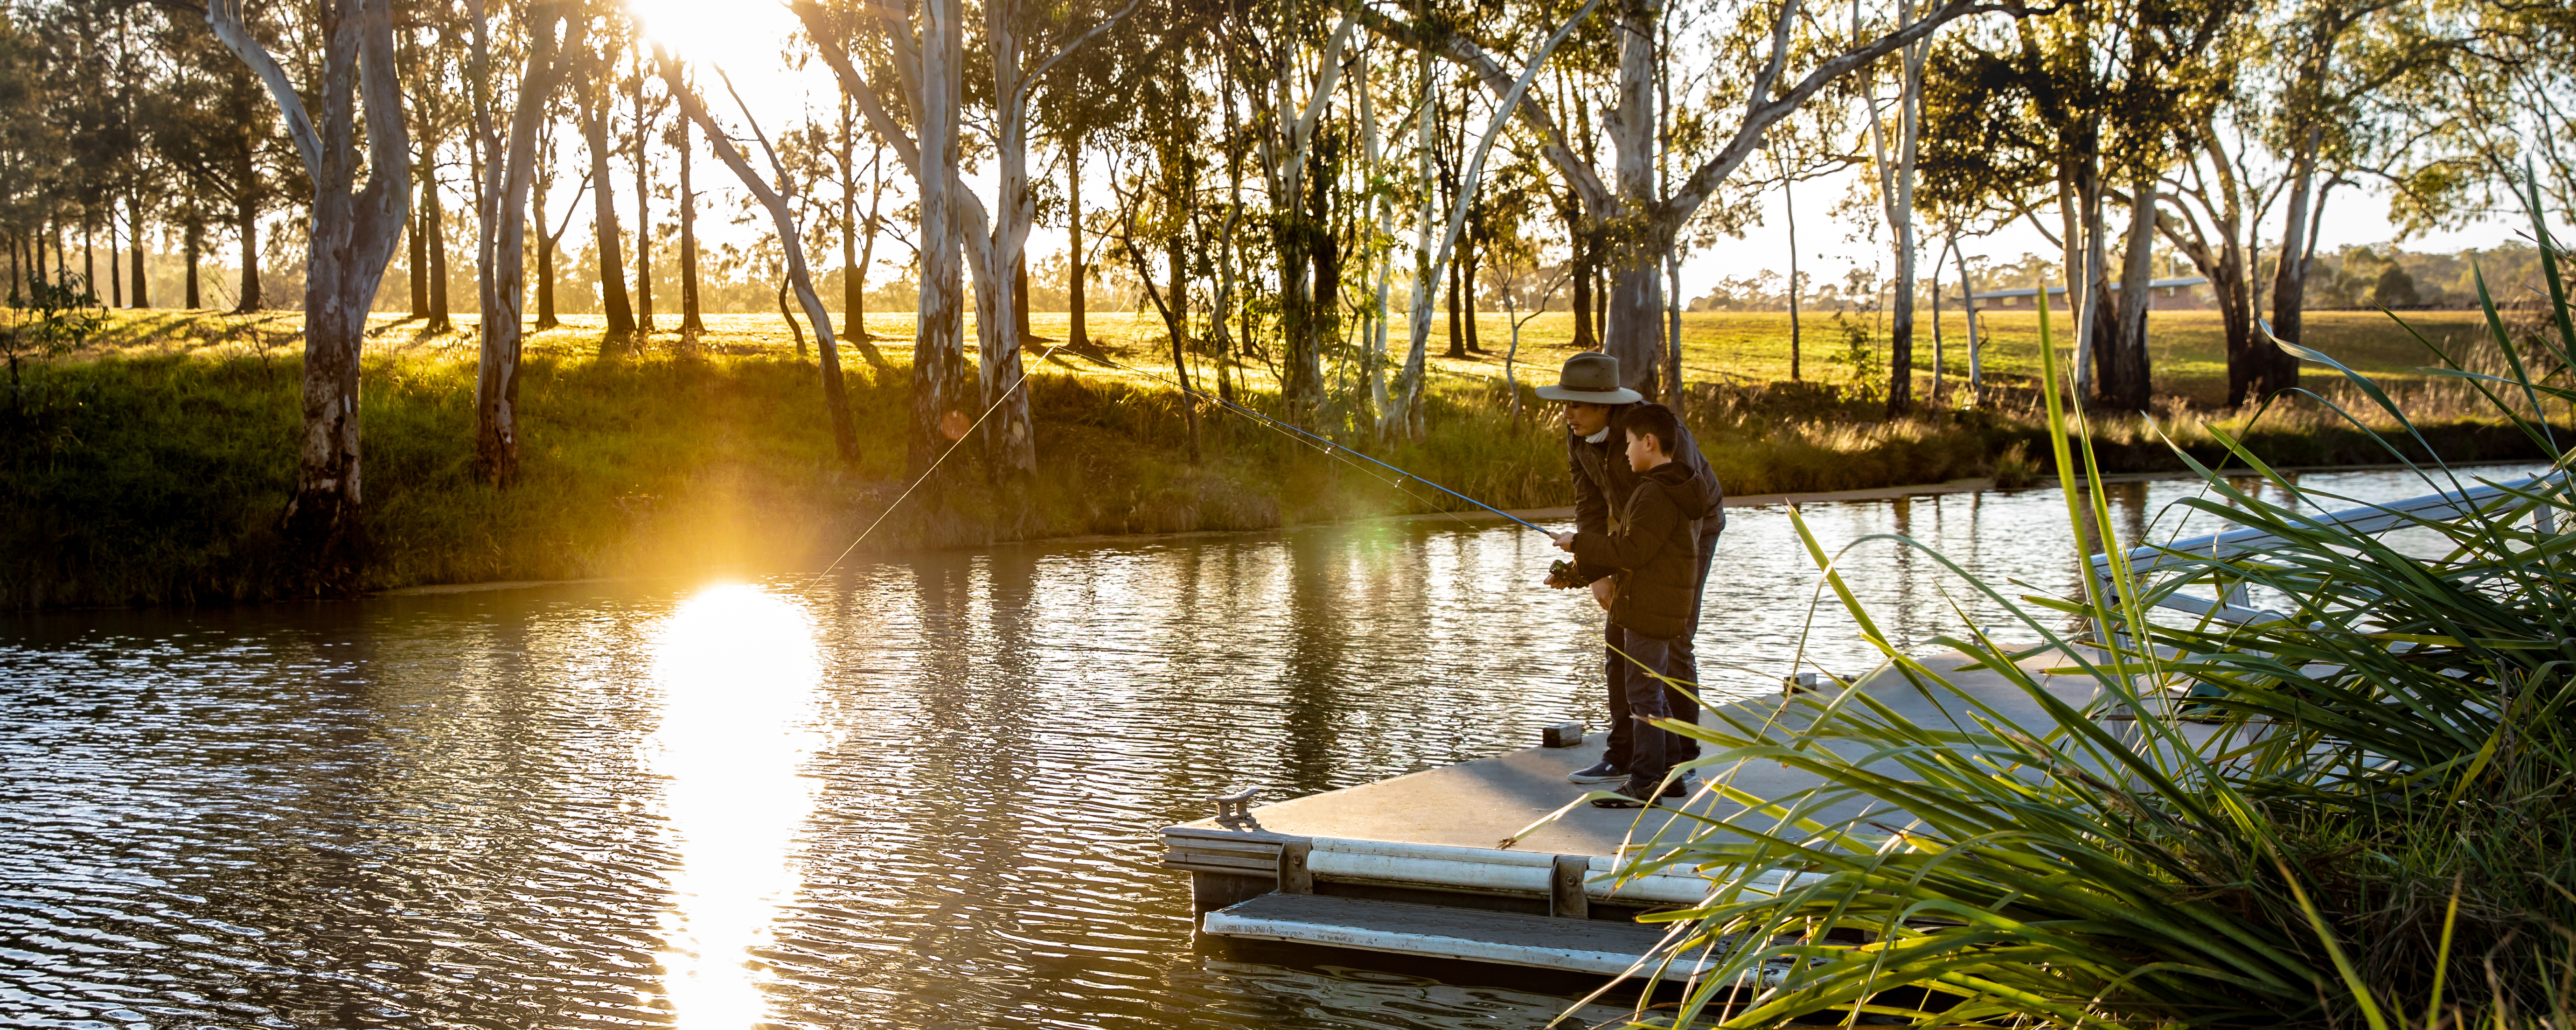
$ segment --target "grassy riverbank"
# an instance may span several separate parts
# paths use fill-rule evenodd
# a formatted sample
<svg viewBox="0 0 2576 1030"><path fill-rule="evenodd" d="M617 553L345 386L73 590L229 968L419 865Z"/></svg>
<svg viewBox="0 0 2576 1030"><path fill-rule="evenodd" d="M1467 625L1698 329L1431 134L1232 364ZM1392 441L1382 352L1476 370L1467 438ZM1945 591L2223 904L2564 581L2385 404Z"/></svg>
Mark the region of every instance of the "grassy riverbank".
<svg viewBox="0 0 2576 1030"><path fill-rule="evenodd" d="M369 351L363 396L372 586L665 573L727 567L767 570L818 567L858 535L902 489L907 348L887 345L888 373L847 361L863 454L849 467L833 459L814 374L774 317L722 316L692 348L661 334L639 349L601 356L596 325L574 325L535 337L523 382L525 484L506 493L475 483L468 464L474 356L469 333L431 334L387 320ZM293 473L298 384L295 318L153 312L119 317L88 350L20 368L0 479L0 606L179 603L296 595L271 531ZM1255 528L1449 507L1240 418L1208 413L1204 464L1193 469L1158 326L1106 315L1091 328L1123 370L1069 358L1038 364L1031 381L1041 468L1035 481L1003 497L966 450L862 547L868 551L1058 536ZM1686 325L1694 427L1732 494L1882 487L1988 475L2027 481L2047 448L2019 368L2013 329L1995 318L1989 367L2000 387L1993 409L1882 421L1877 403L1828 384L1772 382L1770 362L1786 373L1785 315L1692 315ZM1515 425L1499 359L1434 362L1428 441L1381 448L1383 458L1501 506L1550 506L1568 498L1560 438L1534 406ZM2269 414L2252 431L2256 452L2286 465L2390 461L2376 440L2308 405ZM2199 453L2217 454L2192 395L2217 337L2181 313L2159 328L2180 374L2159 427ZM2417 388L2421 420L2451 458L2526 456L2528 440L2427 387ZM2107 465L2130 472L2180 467L2150 426L2121 420L2097 428ZM2376 370L2400 371L2387 329L2348 330L2339 315L2311 321L2320 344ZM1552 315L1524 330L1520 381L1549 378L1565 352L1566 319ZM1254 403L1268 407L1268 371L1246 369ZM908 318L870 318L874 334L899 337ZM1037 318L1039 336L1061 336L1063 316ZM1486 342L1508 340L1498 315L1487 317ZM1827 317L1807 323L1810 344L1833 331Z"/></svg>

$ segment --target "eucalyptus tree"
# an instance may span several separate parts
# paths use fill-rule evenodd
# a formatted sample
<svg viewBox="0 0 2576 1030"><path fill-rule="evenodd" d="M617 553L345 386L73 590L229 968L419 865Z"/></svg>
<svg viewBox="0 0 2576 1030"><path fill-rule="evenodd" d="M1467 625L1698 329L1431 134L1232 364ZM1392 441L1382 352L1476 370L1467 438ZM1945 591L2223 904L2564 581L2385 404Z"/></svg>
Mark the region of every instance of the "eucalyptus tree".
<svg viewBox="0 0 2576 1030"><path fill-rule="evenodd" d="M627 344L638 328L624 276L624 264L610 160L622 141L611 138L616 105L617 61L631 39L641 35L632 18L613 5L596 2L587 16L595 20L585 32L590 38L581 66L581 78L573 87L587 150L599 284L606 321L600 352L605 355Z"/></svg>
<svg viewBox="0 0 2576 1030"><path fill-rule="evenodd" d="M1361 129L1366 186L1361 192L1371 225L1359 253L1372 279L1373 302L1369 307L1362 326L1362 376L1366 384L1365 409L1378 437L1385 437L1395 422L1385 416L1396 408L1385 375L1387 357L1396 228L1397 178L1388 173L1387 136L1375 99L1383 91L1371 72L1372 45L1358 50L1353 70L1359 81L1356 106ZM1418 117L1423 113L1416 107L1410 117Z"/></svg>
<svg viewBox="0 0 2576 1030"><path fill-rule="evenodd" d="M1430 53L1418 50L1412 86L1416 90L1412 155L1413 174L1405 192L1415 210L1407 343L1387 408L1380 413L1380 436L1400 435L1417 440L1425 429L1422 408L1427 369L1426 361L1437 286L1444 262L1435 256L1434 236L1439 215L1439 194L1434 177L1435 154L1443 143L1438 138L1438 81Z"/></svg>
<svg viewBox="0 0 2576 1030"><path fill-rule="evenodd" d="M1980 14L2026 15L2033 7L2024 0L1945 0L1881 15L1879 34L1860 41L1840 38L1794 0L1774 4L1721 1L1672 11L1676 30L1716 72L1698 84L1694 94L1670 99L1675 118L1697 122L1696 132L1659 134L1656 91L1665 8L1660 0L1612 0L1600 13L1615 29L1617 65L1586 107L1598 105L1614 175L1605 181L1582 155L1590 143L1564 131L1567 109L1546 90L1514 89L1524 70L1496 50L1554 27L1534 22L1510 26L1514 35L1495 39L1446 19L1406 18L1347 0L1345 8L1372 30L1467 68L1497 98L1507 97L1522 128L1541 141L1540 151L1573 187L1586 222L1606 235L1610 276L1606 348L1619 359L1625 385L1657 396L1663 346L1662 254L1761 144L1768 128L1795 112L1827 85L1863 70L1959 19ZM1677 171L1668 192L1657 190L1656 168L1667 160ZM1579 80L1567 92L1585 94Z"/></svg>
<svg viewBox="0 0 2576 1030"><path fill-rule="evenodd" d="M2202 121L2225 93L2219 57L2241 0L2129 0L2123 3L2072 5L2045 17L2025 18L2006 31L1974 31L1955 35L1936 48L1926 75L1926 175L1951 206L1983 200L2016 208L2063 250L2069 295L2076 309L2076 386L2086 403L2143 411L2152 396L2146 336L2159 179L2179 154L2175 141L2189 127ZM2108 208L2125 202L2131 217L2117 244L2125 255L2116 295L2109 257L2114 246ZM2060 230L2050 234L2034 210L2047 202L2055 206Z"/></svg>
<svg viewBox="0 0 2576 1030"><path fill-rule="evenodd" d="M667 94L648 98L648 79L652 77L642 31L631 33L628 43L633 48L632 65L623 85L629 99L633 118L629 143L635 187L636 230L634 235L635 293L635 318L639 332L647 334L655 331L652 286L652 248L653 224L649 213L652 190L650 185L653 126L673 103Z"/></svg>
<svg viewBox="0 0 2576 1030"><path fill-rule="evenodd" d="M1943 338L1940 320L1943 257L1954 260L1967 332L1967 384L1970 406L1983 407L1988 401L1983 373L1985 339L1974 300L1979 288L1965 237L1990 235L2021 217L2021 211L1985 186L1942 175L1926 176L1916 197L1923 215L1941 230L1942 253L1934 258L1930 275L1934 304L1934 362L1933 401L1939 402L1943 370Z"/></svg>
<svg viewBox="0 0 2576 1030"><path fill-rule="evenodd" d="M1085 239L1090 212L1083 198L1082 173L1090 142L1097 133L1133 121L1138 113L1129 102L1135 91L1120 81L1142 75L1136 52L1113 44L1083 47L1064 56L1046 75L1046 87L1035 95L1035 117L1066 170L1062 208L1067 234L1066 283L1069 327L1062 348L1098 361L1104 356L1091 341L1088 325L1091 246ZM1218 123L1230 140L1235 133L1230 121Z"/></svg>
<svg viewBox="0 0 2576 1030"><path fill-rule="evenodd" d="M880 234L886 182L884 144L875 142L865 170L872 183L866 215L860 216L857 201L860 170L852 104L845 96L840 107L839 133L833 153L839 188L836 227L839 231L844 272L844 335L859 351L863 359L878 373L891 372L892 365L875 345L865 325L867 270L871 266Z"/></svg>
<svg viewBox="0 0 2576 1030"><path fill-rule="evenodd" d="M175 21L165 25L158 39L174 70L151 135L154 152L174 170L193 200L230 227L239 254L234 311L244 313L265 309L267 300L260 268L261 221L274 211L293 202L292 178L297 175L295 151L258 76L201 27ZM279 34L275 23L242 14L246 30L267 45L276 45Z"/></svg>
<svg viewBox="0 0 2576 1030"><path fill-rule="evenodd" d="M2522 210L2530 190L2538 190L2544 202L2562 212L2576 211L2576 105L2567 98L2576 97L2576 13L2563 4L2528 4L2512 0L2473 0L2463 6L2446 5L2466 39L2452 60L2430 69L2430 88L2418 91L2425 101L2409 105L2416 117L2408 127L2420 145L2389 173L2399 187L2393 196L2396 219L2408 230L2455 226L2480 213Z"/></svg>
<svg viewBox="0 0 2576 1030"><path fill-rule="evenodd" d="M909 16L887 7L825 9L813 0L790 3L845 92L914 178L921 212L921 279L912 406L911 464L924 470L940 451L940 423L954 410L962 374L963 273L974 278L985 453L995 475L1021 477L1035 472L1036 453L1027 393L1017 388L1023 375L1018 292L1012 287L1037 210L1029 164L1035 96L1049 85L1048 72L1081 49L1099 42L1139 9L1144 1L1050 5L1028 0L987 0L979 13L976 55L983 65L969 75L965 45L968 15L961 0L923 0ZM990 208L958 176L969 104L985 103L977 149L992 161L997 194ZM889 66L865 74L851 56L854 46L882 47Z"/></svg>
<svg viewBox="0 0 2576 1030"><path fill-rule="evenodd" d="M1176 68L1146 80L1139 96L1144 117L1134 128L1134 150L1153 154L1149 174L1140 174L1135 197L1120 197L1121 225L1116 237L1149 301L1164 323L1176 382L1184 396L1183 410L1188 462L1195 467L1202 462L1202 440L1197 399L1188 358L1193 338L1189 299L1194 268L1204 264L1206 241L1198 209L1199 181L1206 162L1198 142L1206 123L1194 114L1206 108L1186 77ZM1148 248L1159 243L1167 272L1164 286L1157 288Z"/></svg>
<svg viewBox="0 0 2576 1030"><path fill-rule="evenodd" d="M282 521L285 535L303 546L318 585L336 592L356 589L363 557L359 376L366 315L407 218L410 163L390 0L319 0L307 10L309 36L320 41L320 59L300 86L240 18L239 8L221 1L208 6L207 19L217 36L266 85L299 152L312 192L305 285L302 432L296 481Z"/></svg>
<svg viewBox="0 0 2576 1030"><path fill-rule="evenodd" d="M529 196L538 172L537 152L552 97L582 49L588 22L576 0L539 0L507 6L510 34L498 33L481 0L473 0L468 85L472 119L472 143L484 171L476 179L478 324L479 357L476 392L475 462L483 478L497 486L512 485L519 476L518 375L524 336L526 229ZM497 68L510 49L521 56L516 76L504 78Z"/></svg>
<svg viewBox="0 0 2576 1030"><path fill-rule="evenodd" d="M693 153L691 128L687 117L675 118L667 131L666 141L672 145L678 156L678 173L675 203L678 213L678 253L682 314L680 330L684 337L704 331L699 285L698 248L695 231L697 199L692 176Z"/></svg>
<svg viewBox="0 0 2576 1030"><path fill-rule="evenodd" d="M682 116L704 133L713 151L771 218L786 278L815 333L820 357L820 377L836 450L843 463L857 460L858 449L831 321L813 282L793 198L803 194L747 104L742 104L728 81L724 83L767 162L767 177L755 168L688 83L680 64L657 47L655 55L660 77Z"/></svg>
<svg viewBox="0 0 2576 1030"><path fill-rule="evenodd" d="M1927 37L1900 48L1893 61L1897 92L1892 128L1881 115L1876 75L1869 76L1861 91L1868 115L1867 126L1882 210L1891 232L1895 275L1890 305L1888 410L1892 415L1907 412L1912 404L1917 262L1916 195L1923 71L1931 40ZM1897 19L1901 22L1911 17L1913 0L1899 0ZM1854 39L1860 38L1863 28L1859 6L1853 7ZM1937 397L1940 368L1936 352L1933 391Z"/></svg>
<svg viewBox="0 0 2576 1030"><path fill-rule="evenodd" d="M51 207L50 198L60 170L63 141L59 123L42 116L57 80L48 74L49 50L41 33L12 10L0 9L0 236L5 236L10 264L8 294L12 306L28 299L32 285L43 280L45 229Z"/></svg>
<svg viewBox="0 0 2576 1030"><path fill-rule="evenodd" d="M2408 182L2391 175L2391 169L2419 161L2423 113L2458 109L2440 91L2447 66L2465 57L2463 48L2474 28L2437 18L2429 6L2388 0L2277 0L2259 11L2250 31L2266 42L2248 54L2254 87L2259 90L2262 144L2285 168L2286 188L2280 212L2279 248L2271 280L2272 334L2289 343L2300 343L2307 281L2330 196L2338 186L2395 181L2402 206L2407 192L2439 191L2448 185L2442 172ZM2262 393L2297 385L2297 359L2264 346L2273 362Z"/></svg>
<svg viewBox="0 0 2576 1030"><path fill-rule="evenodd" d="M2228 385L2225 404L2234 407L2296 386L2298 360L2256 334L2256 233L2287 181L2254 136L2240 84L2238 98L2214 107L2205 119L2188 129L2186 155L2164 171L2158 190L2163 208L2157 223L2158 233L2207 280L2222 324Z"/></svg>
<svg viewBox="0 0 2576 1030"><path fill-rule="evenodd" d="M559 282L557 255L562 254L561 239L569 230L582 196L589 189L591 172L583 167L574 194L560 219L548 223L548 204L554 184L564 169L557 144L556 127L577 119L577 108L558 99L548 102L538 120L534 150L536 163L531 193L532 216L536 233L537 270L535 288L536 320L533 328L541 332L559 327L556 292ZM567 78L577 69L569 68L557 74Z"/></svg>
<svg viewBox="0 0 2576 1030"><path fill-rule="evenodd" d="M81 0L40 7L40 16L53 23L54 73L83 86L53 92L54 103L48 114L63 124L67 163L60 196L75 210L82 243L82 275L109 305L120 303L116 204L130 186L142 142L120 70L117 24L123 11L99 0ZM101 232L106 235L108 275L103 281L98 273L96 247Z"/></svg>
<svg viewBox="0 0 2576 1030"><path fill-rule="evenodd" d="M171 19L154 36L169 68L167 82L156 93L148 138L155 155L174 175L188 232L187 306L200 307L196 254L205 223L228 224L240 249L237 312L257 311L265 305L258 260L260 219L286 199L291 148L257 77L200 25ZM259 38L274 41L273 31L264 22L248 25Z"/></svg>
<svg viewBox="0 0 2576 1030"><path fill-rule="evenodd" d="M1309 200L1322 198L1318 140L1322 123L1342 77L1359 16L1351 11L1331 22L1313 15L1330 11L1307 0L1266 0L1236 7L1220 25L1226 76L1244 84L1255 158L1267 204L1282 341L1282 390L1297 418L1312 422L1326 405L1323 355L1332 338L1333 294L1338 285L1338 262L1316 260L1329 247L1328 212L1318 212Z"/></svg>
<svg viewBox="0 0 2576 1030"><path fill-rule="evenodd" d="M125 269L114 267L115 233L111 227L111 297L119 292L114 280L125 279L126 307L150 308L146 270L148 211L167 187L168 169L149 145L149 117L158 91L166 84L167 67L149 42L152 25L163 20L159 11L134 5L119 5L109 11L109 95L125 140L113 175L117 196L107 199L108 222L113 227L117 200L125 202Z"/></svg>
<svg viewBox="0 0 2576 1030"><path fill-rule="evenodd" d="M415 315L423 318L426 332L447 332L453 328L450 316L445 158L450 144L469 130L469 93L488 84L474 82L463 67L465 44L455 10L439 4L415 11L403 28L405 45L397 51L408 73L407 112L416 153L414 167L419 197L409 229Z"/></svg>

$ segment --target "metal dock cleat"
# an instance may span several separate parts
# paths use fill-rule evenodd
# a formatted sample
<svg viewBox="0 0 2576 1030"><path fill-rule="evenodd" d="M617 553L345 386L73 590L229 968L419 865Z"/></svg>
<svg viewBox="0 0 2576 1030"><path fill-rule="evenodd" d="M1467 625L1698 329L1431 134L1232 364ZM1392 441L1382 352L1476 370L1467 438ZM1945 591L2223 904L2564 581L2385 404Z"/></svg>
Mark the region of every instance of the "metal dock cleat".
<svg viewBox="0 0 2576 1030"><path fill-rule="evenodd" d="M1248 811L1258 791L1258 786L1243 786L1231 793L1218 796L1212 799L1218 807L1216 822L1230 829L1248 828L1260 830L1259 822Z"/></svg>

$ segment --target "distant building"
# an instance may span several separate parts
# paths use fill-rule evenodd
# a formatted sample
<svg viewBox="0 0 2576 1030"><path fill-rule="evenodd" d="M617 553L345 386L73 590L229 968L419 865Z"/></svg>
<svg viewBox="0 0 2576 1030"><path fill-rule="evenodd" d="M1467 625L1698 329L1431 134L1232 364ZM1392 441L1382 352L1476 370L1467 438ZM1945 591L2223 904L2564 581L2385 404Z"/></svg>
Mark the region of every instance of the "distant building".
<svg viewBox="0 0 2576 1030"><path fill-rule="evenodd" d="M2149 284L2150 310L2207 310L2211 305L2204 287L2208 282L2203 276L2152 280ZM2038 289L2023 288L1976 293L1970 297L1975 309L1981 311L2035 311ZM2063 309L2064 286L2047 288L2053 307ZM2120 283L2112 282L2110 289L2120 290Z"/></svg>

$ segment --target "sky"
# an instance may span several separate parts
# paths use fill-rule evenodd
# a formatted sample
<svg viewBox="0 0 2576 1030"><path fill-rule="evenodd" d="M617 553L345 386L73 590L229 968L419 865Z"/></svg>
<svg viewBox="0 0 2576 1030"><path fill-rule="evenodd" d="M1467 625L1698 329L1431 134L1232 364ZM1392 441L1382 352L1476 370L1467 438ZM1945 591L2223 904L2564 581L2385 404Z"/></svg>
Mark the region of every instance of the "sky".
<svg viewBox="0 0 2576 1030"><path fill-rule="evenodd" d="M698 0L630 0L651 37L702 66L721 67L772 137L806 117L836 118L839 96L826 68L790 68L780 53L783 42L796 30L796 20L781 2L709 3ZM1889 259L1885 242L1860 237L1854 224L1830 217L1831 209L1851 195L1866 168L1858 167L1795 186L1801 269L1810 284L1838 283L1855 266L1884 267ZM1685 256L1682 279L1685 297L1705 296L1721 279L1788 271L1788 223L1778 190L1763 198L1759 223L1746 226L1741 238L1722 238ZM2336 192L2320 232L2320 250L2396 239L2383 196L2347 188ZM2054 255L2056 248L2024 221L1986 236L1962 241L1968 256L2011 263L2025 254ZM2404 244L2410 250L2437 252L2494 246L2515 237L2515 223L2491 218L2456 230L2413 238ZM701 221L710 244L743 243L770 230L765 219L737 226L722 217ZM722 168L709 160L698 180L718 187L712 210L730 213L743 196ZM739 113L712 74L702 73L701 83L718 120L739 127ZM1029 241L1031 265L1065 248L1062 228L1040 226ZM1100 182L1108 172L1103 155L1093 154L1085 163L1086 183ZM990 198L990 182L970 179L979 194ZM1107 198L1097 195L1086 198L1095 212ZM816 254L815 260L826 266L835 255ZM1927 245L1924 261L1932 261L1938 249ZM2263 234L2277 239L2277 224Z"/></svg>

